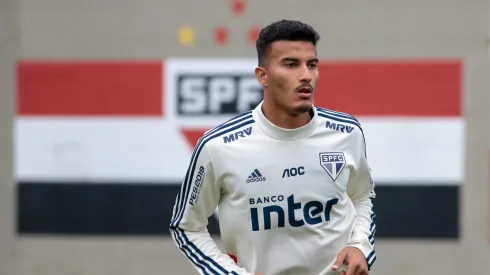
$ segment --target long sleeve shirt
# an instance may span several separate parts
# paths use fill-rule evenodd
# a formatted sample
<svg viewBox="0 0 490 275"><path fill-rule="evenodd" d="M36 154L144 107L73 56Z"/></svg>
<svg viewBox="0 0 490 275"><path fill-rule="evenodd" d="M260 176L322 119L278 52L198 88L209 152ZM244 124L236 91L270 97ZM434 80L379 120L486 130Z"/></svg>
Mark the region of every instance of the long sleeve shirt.
<svg viewBox="0 0 490 275"><path fill-rule="evenodd" d="M175 204L170 230L176 244L200 274L328 275L339 274L331 269L339 251L348 246L356 247L363 253L370 269L376 259L374 244L375 229L373 206L375 191L367 159L365 138L360 123L353 116L313 106L311 121L306 125L296 129L282 129L273 124L263 115L261 102L254 110L242 114L206 132L197 143ZM223 250L216 245L207 230L208 219L217 209Z"/></svg>

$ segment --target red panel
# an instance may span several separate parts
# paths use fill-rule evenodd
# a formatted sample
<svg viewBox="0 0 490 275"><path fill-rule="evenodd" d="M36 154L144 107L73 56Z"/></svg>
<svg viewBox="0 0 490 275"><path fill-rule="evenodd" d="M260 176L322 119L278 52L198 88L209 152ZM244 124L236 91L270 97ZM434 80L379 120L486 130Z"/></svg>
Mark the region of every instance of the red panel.
<svg viewBox="0 0 490 275"><path fill-rule="evenodd" d="M201 129L181 129L182 134L183 134L187 141L189 146L192 148L193 148L196 146L197 142L204 134L207 130L210 130L208 128L204 129L205 128Z"/></svg>
<svg viewBox="0 0 490 275"><path fill-rule="evenodd" d="M462 78L462 67L460 61L449 60L445 61L341 61L335 62L325 61L319 64L320 74L319 86L317 91L315 105L356 115L371 116L460 116L462 112L461 100Z"/></svg>
<svg viewBox="0 0 490 275"><path fill-rule="evenodd" d="M21 115L80 116L92 115L99 116L109 115L158 116L163 115L163 94L162 90L163 84L163 65L161 61L138 62L128 61L111 61L83 62L60 61L38 62L25 61L20 63L18 67L18 98L17 113Z"/></svg>
<svg viewBox="0 0 490 275"><path fill-rule="evenodd" d="M238 260L236 256L231 254L228 254L228 255L237 265L238 261Z"/></svg>

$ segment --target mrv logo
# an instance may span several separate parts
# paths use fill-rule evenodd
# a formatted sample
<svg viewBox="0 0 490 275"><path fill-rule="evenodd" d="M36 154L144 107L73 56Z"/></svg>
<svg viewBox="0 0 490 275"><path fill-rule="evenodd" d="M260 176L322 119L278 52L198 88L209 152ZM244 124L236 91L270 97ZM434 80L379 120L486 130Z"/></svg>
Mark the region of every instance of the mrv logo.
<svg viewBox="0 0 490 275"><path fill-rule="evenodd" d="M332 123L329 121L327 121L326 124L326 128L329 128L333 130L338 131L345 133L350 133L353 131L354 127L345 125L340 123Z"/></svg>
<svg viewBox="0 0 490 275"><path fill-rule="evenodd" d="M264 230L270 230L274 226L280 228L285 227L287 218L288 224L293 227L300 227L306 224L314 225L322 222L326 222L330 220L330 214L332 210L332 207L338 203L338 199L337 198L329 200L324 204L319 201L310 201L305 203L304 205L300 202L295 202L294 195L292 195L287 198L287 204L286 209L279 205L272 205L266 206L261 209L254 207L250 209L252 225L252 231L258 231L262 228ZM259 201L270 201L270 197L263 197L265 198L250 199L250 204L259 204ZM284 198L281 194L280 196L272 196L273 200L281 202ZM302 210L302 217L296 215L295 210Z"/></svg>
<svg viewBox="0 0 490 275"><path fill-rule="evenodd" d="M244 129L245 130L238 131L229 135L230 136L225 136L223 137L224 143L228 143L240 139L238 138L243 138L247 136L250 136L252 132L252 127L251 127Z"/></svg>
<svg viewBox="0 0 490 275"><path fill-rule="evenodd" d="M346 164L345 157L343 153L341 152L329 152L325 153L321 153L319 154L320 158L320 164L329 175L332 179L334 181L336 180L342 171Z"/></svg>
<svg viewBox="0 0 490 275"><path fill-rule="evenodd" d="M218 114L233 114L242 113L254 108L262 99L262 88L256 79L254 75L246 74L206 74L188 74L178 76L177 81L177 107L179 115L198 115L207 114L211 115Z"/></svg>

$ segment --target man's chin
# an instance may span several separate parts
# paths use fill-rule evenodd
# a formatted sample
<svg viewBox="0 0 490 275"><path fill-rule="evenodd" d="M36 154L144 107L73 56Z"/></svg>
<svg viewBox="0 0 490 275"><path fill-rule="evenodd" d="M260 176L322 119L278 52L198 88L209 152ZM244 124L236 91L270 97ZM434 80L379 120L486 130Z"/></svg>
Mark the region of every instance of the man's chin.
<svg viewBox="0 0 490 275"><path fill-rule="evenodd" d="M298 114L308 113L311 110L312 106L312 102L308 101L304 101L296 105L294 109L294 112Z"/></svg>

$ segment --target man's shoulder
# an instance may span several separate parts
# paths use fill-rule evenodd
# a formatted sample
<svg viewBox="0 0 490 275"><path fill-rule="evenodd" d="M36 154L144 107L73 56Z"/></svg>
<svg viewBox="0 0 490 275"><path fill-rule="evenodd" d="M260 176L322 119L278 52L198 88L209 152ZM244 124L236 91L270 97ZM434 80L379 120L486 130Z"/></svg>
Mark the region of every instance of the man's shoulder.
<svg viewBox="0 0 490 275"><path fill-rule="evenodd" d="M319 127L323 127L339 132L347 134L354 134L358 133L363 134L363 130L361 124L358 119L354 116L350 114L333 110L320 107L315 107L318 116L321 123L319 123Z"/></svg>
<svg viewBox="0 0 490 275"><path fill-rule="evenodd" d="M216 148L216 145L225 144L246 136L251 135L252 131L252 126L254 123L254 119L252 115L252 111L247 111L236 116L213 128L207 131L202 135L198 141L198 144L202 144L204 146Z"/></svg>

